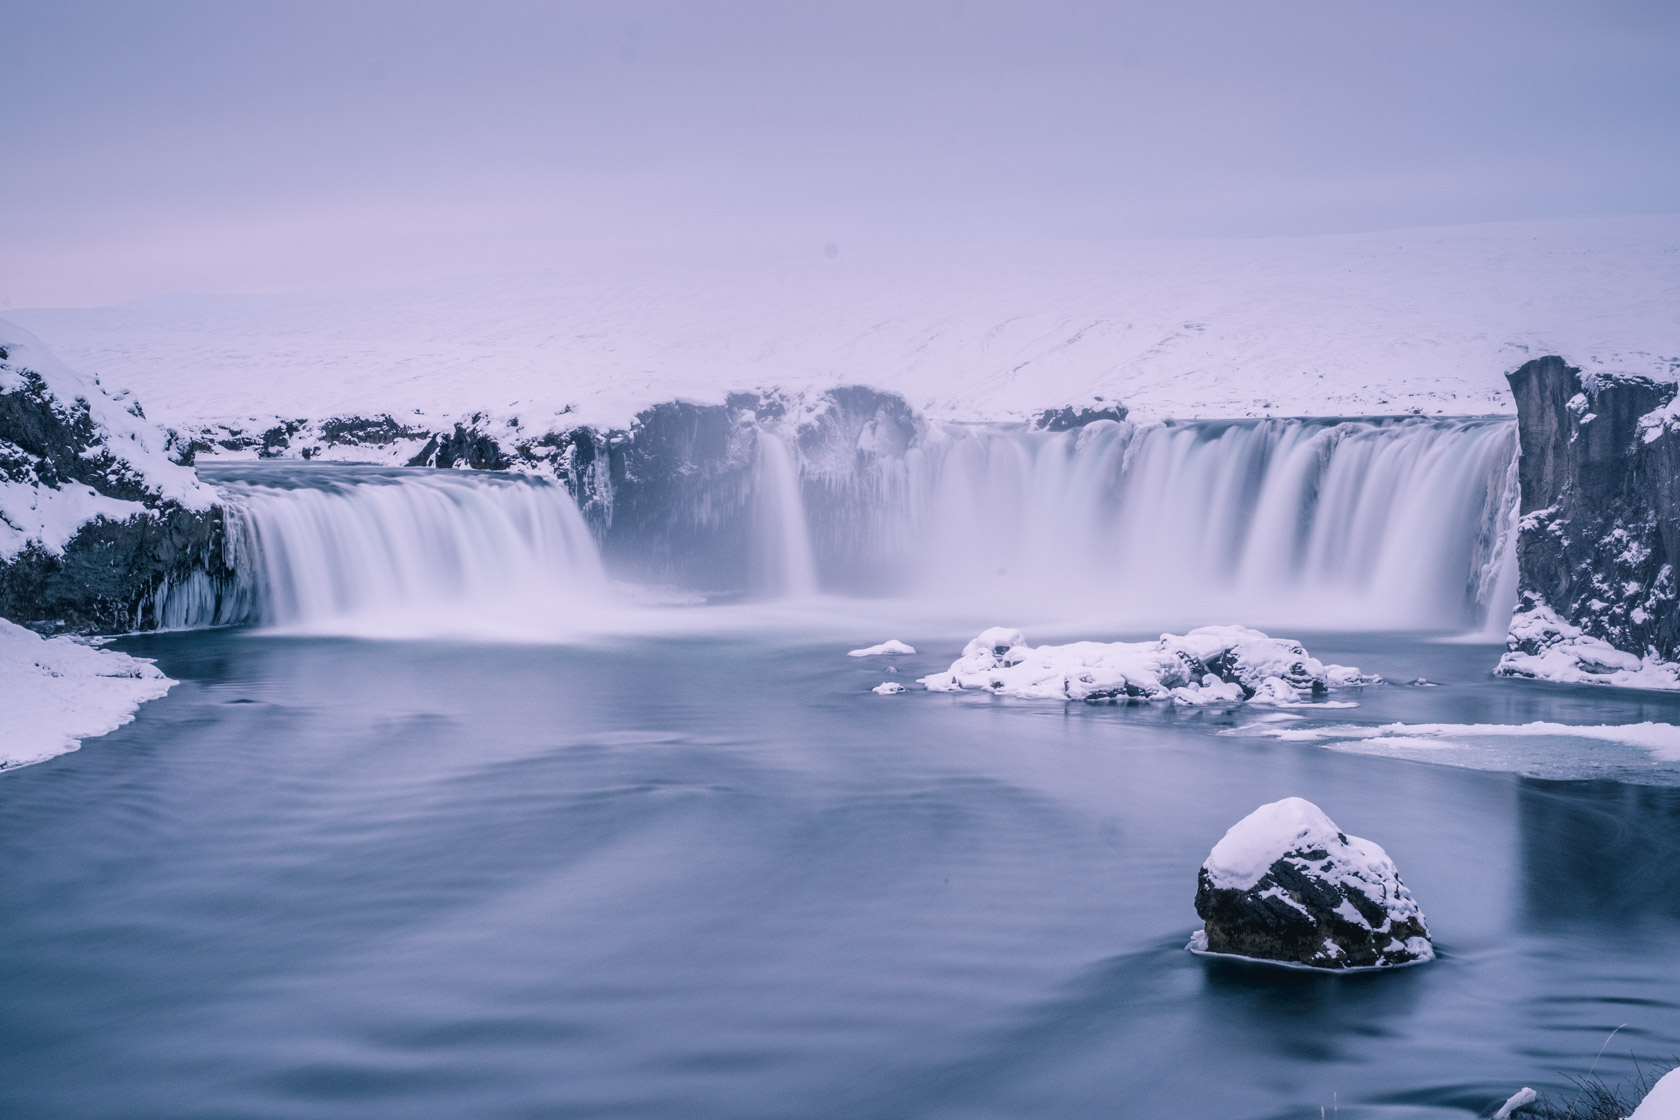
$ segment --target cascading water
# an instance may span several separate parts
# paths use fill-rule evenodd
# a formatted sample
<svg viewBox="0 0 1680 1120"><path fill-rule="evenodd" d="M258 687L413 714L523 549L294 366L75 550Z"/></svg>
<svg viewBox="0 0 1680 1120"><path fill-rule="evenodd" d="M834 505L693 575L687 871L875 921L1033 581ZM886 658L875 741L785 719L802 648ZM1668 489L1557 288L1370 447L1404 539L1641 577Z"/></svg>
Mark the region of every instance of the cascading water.
<svg viewBox="0 0 1680 1120"><path fill-rule="evenodd" d="M488 622L509 637L562 633L599 609L607 587L596 545L574 501L563 487L543 481L461 472L267 464L213 467L205 471L228 501L231 566L240 574L236 586L217 589L204 579L163 591L161 615L167 626L246 622L304 632L396 636L432 635L464 630L480 634Z"/></svg>
<svg viewBox="0 0 1680 1120"><path fill-rule="evenodd" d="M1513 590L1499 579L1509 550L1509 515L1515 504L1515 427L1506 420L1277 420L1131 425L1106 421L1069 433L1034 433L990 427L937 428L899 460L871 463L854 477L828 481L827 507L847 511L847 532L828 535L829 554L819 556L826 585L865 585L923 599L1125 624L1217 619L1278 620L1325 626L1443 629L1474 625L1508 605Z"/></svg>
<svg viewBox="0 0 1680 1120"><path fill-rule="evenodd" d="M788 446L774 434L762 433L756 443L754 478L754 592L782 597L799 598L813 596L818 590L817 570L809 534L798 464Z"/></svg>
<svg viewBox="0 0 1680 1120"><path fill-rule="evenodd" d="M697 545L744 540L747 556L748 598L811 599L817 592L914 601L918 612L969 621L1042 620L1107 630L1220 622L1398 629L1460 629L1496 623L1510 604L1515 437L1509 420L1274 420L1136 425L1103 421L1074 432L1045 433L998 426L935 426L902 447L809 464L777 433L759 432L734 521L693 517L670 540L636 526L667 557L704 553ZM253 623L304 632L405 636L459 634L541 638L626 625L622 597L611 594L595 539L566 489L543 480L475 473L293 464L207 467L228 500L232 586L201 577L159 591L159 614L166 626ZM645 490L640 509L658 509Z"/></svg>

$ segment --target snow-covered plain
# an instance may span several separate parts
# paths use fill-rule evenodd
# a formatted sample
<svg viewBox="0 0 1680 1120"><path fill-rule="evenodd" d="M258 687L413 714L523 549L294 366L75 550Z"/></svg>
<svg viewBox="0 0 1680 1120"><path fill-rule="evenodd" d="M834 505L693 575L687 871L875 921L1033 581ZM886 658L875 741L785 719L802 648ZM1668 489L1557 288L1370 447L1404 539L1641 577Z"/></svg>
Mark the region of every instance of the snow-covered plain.
<svg viewBox="0 0 1680 1120"><path fill-rule="evenodd" d="M66 638L47 639L0 618L0 749L0 770L32 764L76 749L85 738L103 735L129 722L141 703L163 696L175 684L149 661Z"/></svg>
<svg viewBox="0 0 1680 1120"><path fill-rule="evenodd" d="M1503 224L1303 238L918 247L847 244L833 260L822 254L642 257L568 267L564 272L458 279L374 290L152 299L109 308L13 311L73 364L137 391L151 415L174 425L380 414L432 423L482 413L489 424L519 418L524 432L581 423L623 427L642 406L675 398L717 402L729 390L777 386L796 392L855 382L899 392L932 420L1011 420L1050 406L1120 400L1142 418L1267 415L1486 414L1512 410L1502 373L1537 355L1557 352L1584 368L1666 373L1680 367L1680 217Z"/></svg>

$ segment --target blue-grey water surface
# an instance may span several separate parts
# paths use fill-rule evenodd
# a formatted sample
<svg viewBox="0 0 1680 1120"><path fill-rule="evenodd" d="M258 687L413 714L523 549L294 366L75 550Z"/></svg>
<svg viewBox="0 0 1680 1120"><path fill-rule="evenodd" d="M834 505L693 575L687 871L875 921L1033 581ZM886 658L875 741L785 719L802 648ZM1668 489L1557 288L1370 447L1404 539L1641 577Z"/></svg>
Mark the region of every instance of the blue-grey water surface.
<svg viewBox="0 0 1680 1120"><path fill-rule="evenodd" d="M1680 1053L1680 790L1666 769L1618 747L1560 762L1537 743L1530 773L1574 773L1572 781L1216 734L1256 715L1016 703L983 696L871 695L885 665L843 655L876 636L640 639L573 647L292 639L225 631L127 639L183 683L124 729L50 762L0 777L0 1116L62 1119L427 1117L1173 1117L1474 1117L1525 1083L1558 1089L1591 1066L1613 1079ZM1344 828L1385 845L1425 910L1442 955L1436 964L1382 975L1321 977L1190 956L1196 867L1229 825L1261 803L1289 794L1314 799ZM1317 637L1312 652L1407 680L1425 674L1441 688L1371 687L1336 721L1680 721L1676 699L1489 680L1491 647L1378 638ZM905 632L923 650L897 679L944 667L958 649Z"/></svg>

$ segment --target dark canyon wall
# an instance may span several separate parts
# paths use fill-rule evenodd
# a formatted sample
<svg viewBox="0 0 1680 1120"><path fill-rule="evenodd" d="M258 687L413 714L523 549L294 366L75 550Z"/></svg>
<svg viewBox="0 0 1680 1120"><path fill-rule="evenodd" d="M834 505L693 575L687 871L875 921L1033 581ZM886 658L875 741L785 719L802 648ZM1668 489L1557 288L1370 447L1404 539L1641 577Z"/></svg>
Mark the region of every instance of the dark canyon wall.
<svg viewBox="0 0 1680 1120"><path fill-rule="evenodd" d="M1677 600L1674 564L1680 553L1680 425L1661 412L1675 398L1676 386L1646 376L1583 373L1556 356L1527 362L1508 377L1517 405L1520 443L1519 616L1513 627L1513 653L1538 656L1569 627L1636 657L1680 661L1680 604ZM1547 612L1563 625L1551 626Z"/></svg>

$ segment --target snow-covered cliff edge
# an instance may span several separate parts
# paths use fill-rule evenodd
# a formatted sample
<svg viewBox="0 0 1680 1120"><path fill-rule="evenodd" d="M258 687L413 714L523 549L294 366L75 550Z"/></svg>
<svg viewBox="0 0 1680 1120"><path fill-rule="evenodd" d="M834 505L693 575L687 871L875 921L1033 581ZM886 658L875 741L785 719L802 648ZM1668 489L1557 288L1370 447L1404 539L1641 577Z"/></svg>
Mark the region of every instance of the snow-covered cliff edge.
<svg viewBox="0 0 1680 1120"><path fill-rule="evenodd" d="M1585 373L1555 356L1530 361L1508 376L1517 406L1520 445L1519 608L1499 671L1504 675L1649 687L1680 687L1680 600L1677 596L1675 564L1680 561L1680 415L1675 414L1676 383L1638 374Z"/></svg>
<svg viewBox="0 0 1680 1120"><path fill-rule="evenodd" d="M27 331L0 320L0 616L46 631L107 632L148 626L156 589L163 581L221 564L221 525L213 491L199 481L192 470L171 460L170 435L147 420L141 407L127 392L109 393L97 381L63 365Z"/></svg>

